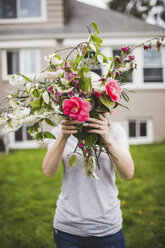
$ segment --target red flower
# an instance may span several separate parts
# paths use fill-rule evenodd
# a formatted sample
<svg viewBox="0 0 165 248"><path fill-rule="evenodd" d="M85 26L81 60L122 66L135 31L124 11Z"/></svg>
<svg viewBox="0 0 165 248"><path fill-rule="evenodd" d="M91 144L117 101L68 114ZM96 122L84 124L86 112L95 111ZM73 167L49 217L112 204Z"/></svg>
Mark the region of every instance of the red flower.
<svg viewBox="0 0 165 248"><path fill-rule="evenodd" d="M122 91L119 85L118 86L118 82L114 79L107 79L107 81L105 85L106 93L109 97L110 95L111 100L115 102L119 102L120 100L120 96Z"/></svg>
<svg viewBox="0 0 165 248"><path fill-rule="evenodd" d="M122 51L126 53L129 52L130 48L131 47L128 46L121 48L121 52Z"/></svg>
<svg viewBox="0 0 165 248"><path fill-rule="evenodd" d="M132 61L136 58L134 57L136 56L132 55L130 56L129 57L129 61Z"/></svg>
<svg viewBox="0 0 165 248"><path fill-rule="evenodd" d="M86 121L89 117L89 112L91 108L91 106L89 102L81 98L77 97L72 97L69 99L65 99L63 102L63 110L64 114L70 117L70 118L78 120L79 122L83 122Z"/></svg>

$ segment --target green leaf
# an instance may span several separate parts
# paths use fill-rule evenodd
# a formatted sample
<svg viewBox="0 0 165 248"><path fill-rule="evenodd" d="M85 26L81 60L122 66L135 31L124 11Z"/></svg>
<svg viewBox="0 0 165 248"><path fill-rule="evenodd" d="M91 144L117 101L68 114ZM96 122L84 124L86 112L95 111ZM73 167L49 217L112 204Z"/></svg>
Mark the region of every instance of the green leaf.
<svg viewBox="0 0 165 248"><path fill-rule="evenodd" d="M97 111L98 110L92 110L90 113L90 117L92 118L96 118L99 119L99 115Z"/></svg>
<svg viewBox="0 0 165 248"><path fill-rule="evenodd" d="M85 140L85 145L86 145L91 148L93 148L93 145L97 142L98 136L97 134L92 134L88 135L88 136Z"/></svg>
<svg viewBox="0 0 165 248"><path fill-rule="evenodd" d="M129 110L130 109L126 106L122 104L118 103L117 102L118 105L123 107Z"/></svg>
<svg viewBox="0 0 165 248"><path fill-rule="evenodd" d="M87 80L84 81L85 90L87 94L90 87L91 89L91 78L89 77L85 79Z"/></svg>
<svg viewBox="0 0 165 248"><path fill-rule="evenodd" d="M48 125L52 126L56 126L50 119L46 118L45 117L45 121Z"/></svg>
<svg viewBox="0 0 165 248"><path fill-rule="evenodd" d="M127 92L123 91L122 92L121 96L125 99L124 100L128 102L129 100L129 96L125 93Z"/></svg>
<svg viewBox="0 0 165 248"><path fill-rule="evenodd" d="M31 134L33 131L33 126L30 126L28 129L28 133Z"/></svg>
<svg viewBox="0 0 165 248"><path fill-rule="evenodd" d="M103 58L103 62L106 63L108 63L107 57L106 56L102 54Z"/></svg>
<svg viewBox="0 0 165 248"><path fill-rule="evenodd" d="M99 30L97 24L94 22L92 22L92 25L94 29L96 32L97 33L99 33Z"/></svg>
<svg viewBox="0 0 165 248"><path fill-rule="evenodd" d="M80 77L82 78L79 78L79 84L82 91L85 91L85 82L84 77Z"/></svg>
<svg viewBox="0 0 165 248"><path fill-rule="evenodd" d="M34 137L34 139L35 139L39 140L43 138L43 136L42 132L38 132Z"/></svg>
<svg viewBox="0 0 165 248"><path fill-rule="evenodd" d="M114 63L113 61L110 65L110 70L111 70L114 64Z"/></svg>
<svg viewBox="0 0 165 248"><path fill-rule="evenodd" d="M100 96L100 99L103 104L108 108L109 108L110 111L113 109L116 104L115 102L111 101L110 97L105 95L101 95L103 96Z"/></svg>
<svg viewBox="0 0 165 248"><path fill-rule="evenodd" d="M76 63L72 60L71 59L69 60L70 64L74 70L78 70L77 69Z"/></svg>
<svg viewBox="0 0 165 248"><path fill-rule="evenodd" d="M37 99L40 95L40 93L38 89L36 87L32 92L32 93Z"/></svg>
<svg viewBox="0 0 165 248"><path fill-rule="evenodd" d="M98 35L91 35L91 39L95 44L96 42L98 46L104 41L99 37L96 36Z"/></svg>
<svg viewBox="0 0 165 248"><path fill-rule="evenodd" d="M32 80L26 76L20 73L15 74L18 75L22 76L24 79L25 79L30 82L33 82L33 80Z"/></svg>
<svg viewBox="0 0 165 248"><path fill-rule="evenodd" d="M53 56L57 58L60 60L62 60L61 56L57 54Z"/></svg>
<svg viewBox="0 0 165 248"><path fill-rule="evenodd" d="M90 70L88 67L82 66L80 70L84 72L85 73L89 72Z"/></svg>
<svg viewBox="0 0 165 248"><path fill-rule="evenodd" d="M75 166L77 163L77 156L74 154L70 156L69 161L69 167Z"/></svg>
<svg viewBox="0 0 165 248"><path fill-rule="evenodd" d="M45 131L44 134L44 138L56 139L56 137L51 133L47 131Z"/></svg>
<svg viewBox="0 0 165 248"><path fill-rule="evenodd" d="M96 112L100 113L107 112L111 112L109 111L111 110L104 105L102 104L98 106L95 110Z"/></svg>
<svg viewBox="0 0 165 248"><path fill-rule="evenodd" d="M30 105L34 107L40 107L42 102L41 97L33 101L29 102Z"/></svg>

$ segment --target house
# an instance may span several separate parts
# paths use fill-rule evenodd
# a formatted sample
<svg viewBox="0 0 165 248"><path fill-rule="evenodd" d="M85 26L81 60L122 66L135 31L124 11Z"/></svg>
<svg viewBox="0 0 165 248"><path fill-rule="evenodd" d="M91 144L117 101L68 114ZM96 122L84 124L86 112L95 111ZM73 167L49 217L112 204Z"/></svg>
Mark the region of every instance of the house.
<svg viewBox="0 0 165 248"><path fill-rule="evenodd" d="M8 1L4 1L0 3L0 99L2 100L9 92L14 90L8 83L8 76L17 72L33 74L38 73L46 66L43 57L48 54L53 52L55 48L72 47L88 38L88 33L87 26L92 22L97 22L103 42L102 52L109 56L113 56L120 53L120 50L123 45L128 45L132 47L139 45L147 40L161 35L165 36L165 29L146 23L140 19L110 10L106 10L91 6L72 0L35 0L31 1L22 0ZM127 106L131 109L117 108L112 116L112 120L116 122L121 122L126 129L130 144L151 143L165 140L165 113L164 109L165 103L165 47L163 46L159 54L154 50L145 53L142 47L138 47L134 52L138 68L132 75L127 75L127 89L135 91L137 93L130 93L130 100ZM9 148L27 148L38 147L37 143L31 139L27 132L27 125L15 132L9 135ZM101 70L94 70L98 73L103 75L106 69L102 68Z"/></svg>

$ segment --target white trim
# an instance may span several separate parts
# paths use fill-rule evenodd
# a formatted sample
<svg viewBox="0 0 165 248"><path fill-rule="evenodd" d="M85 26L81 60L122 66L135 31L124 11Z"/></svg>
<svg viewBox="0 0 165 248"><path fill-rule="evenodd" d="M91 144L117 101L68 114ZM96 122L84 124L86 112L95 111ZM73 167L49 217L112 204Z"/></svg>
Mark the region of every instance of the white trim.
<svg viewBox="0 0 165 248"><path fill-rule="evenodd" d="M47 20L47 5L46 7L47 0L41 0L41 17L37 17L29 18L28 17L24 18L18 17L10 19L0 19L0 24L12 24L29 23L37 23L46 22ZM17 12L19 12L18 3L17 5Z"/></svg>
<svg viewBox="0 0 165 248"><path fill-rule="evenodd" d="M127 38L128 36L121 37L123 36L120 33L119 37L113 37L115 36L114 32L111 37L111 35L108 35L112 38L105 38L104 39L102 34L101 36L103 39L103 42L102 47L112 46L116 46L116 47L128 45L130 46L134 46L139 45L145 42L148 40L153 38L154 34L151 35L147 37L147 35L143 35L145 36L142 38L137 37L133 37L133 35L129 38ZM74 46L84 41L87 41L89 36L85 36L83 39L83 36L81 40L80 38L75 39L71 38L67 38L65 39L63 44L68 47L69 46ZM76 35L80 37L80 34L78 34ZM164 46L165 45L165 41L163 41ZM164 34L160 34L158 35L162 35Z"/></svg>
<svg viewBox="0 0 165 248"><path fill-rule="evenodd" d="M2 50L2 79L5 80L9 80L11 75L8 75L7 72L7 51L9 50L14 51L14 49L10 49L6 50ZM34 75L41 72L40 69L41 71L41 57L40 50L38 49L32 49L36 51L36 68L35 73L32 73L28 76L32 77L36 76ZM19 54L20 66L19 71L23 73L23 68L24 70L23 66L24 62L23 64L23 53L25 49L19 49ZM28 74L26 73L25 73L26 75Z"/></svg>
<svg viewBox="0 0 165 248"><path fill-rule="evenodd" d="M9 149L28 149L35 148L39 148L41 145L34 140L24 141L20 141L16 142L15 139L15 135L13 131L12 133L8 134L9 140Z"/></svg>
<svg viewBox="0 0 165 248"><path fill-rule="evenodd" d="M140 118L135 117L135 118L129 119L128 118L126 127L128 139L129 144L146 144L153 143L154 139L153 122L153 120L145 118ZM129 137L129 121L130 121L133 120L136 122L140 122L142 121L146 122L147 134L147 136L145 137Z"/></svg>
<svg viewBox="0 0 165 248"><path fill-rule="evenodd" d="M55 39L48 39L44 40L38 39L40 40L32 40L28 41L30 40L14 41L0 41L0 48L4 49L9 48L37 48L41 47L39 48L46 47L54 47L58 44L57 43Z"/></svg>

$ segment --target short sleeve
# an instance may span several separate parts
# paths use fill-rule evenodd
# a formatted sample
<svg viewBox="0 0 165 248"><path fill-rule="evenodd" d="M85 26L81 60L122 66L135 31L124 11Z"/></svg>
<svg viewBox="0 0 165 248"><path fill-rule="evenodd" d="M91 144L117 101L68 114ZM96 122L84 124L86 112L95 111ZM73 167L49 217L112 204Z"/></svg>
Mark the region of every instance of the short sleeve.
<svg viewBox="0 0 165 248"><path fill-rule="evenodd" d="M113 129L114 138L118 144L123 145L124 145L129 148L128 140L126 132L124 128L121 124L115 123L113 128L114 130Z"/></svg>
<svg viewBox="0 0 165 248"><path fill-rule="evenodd" d="M56 142L56 140L60 134L61 130L61 127L59 125L55 127L51 130L51 133L57 138L53 140L48 144L47 149L51 149L49 148L53 146L52 145Z"/></svg>

